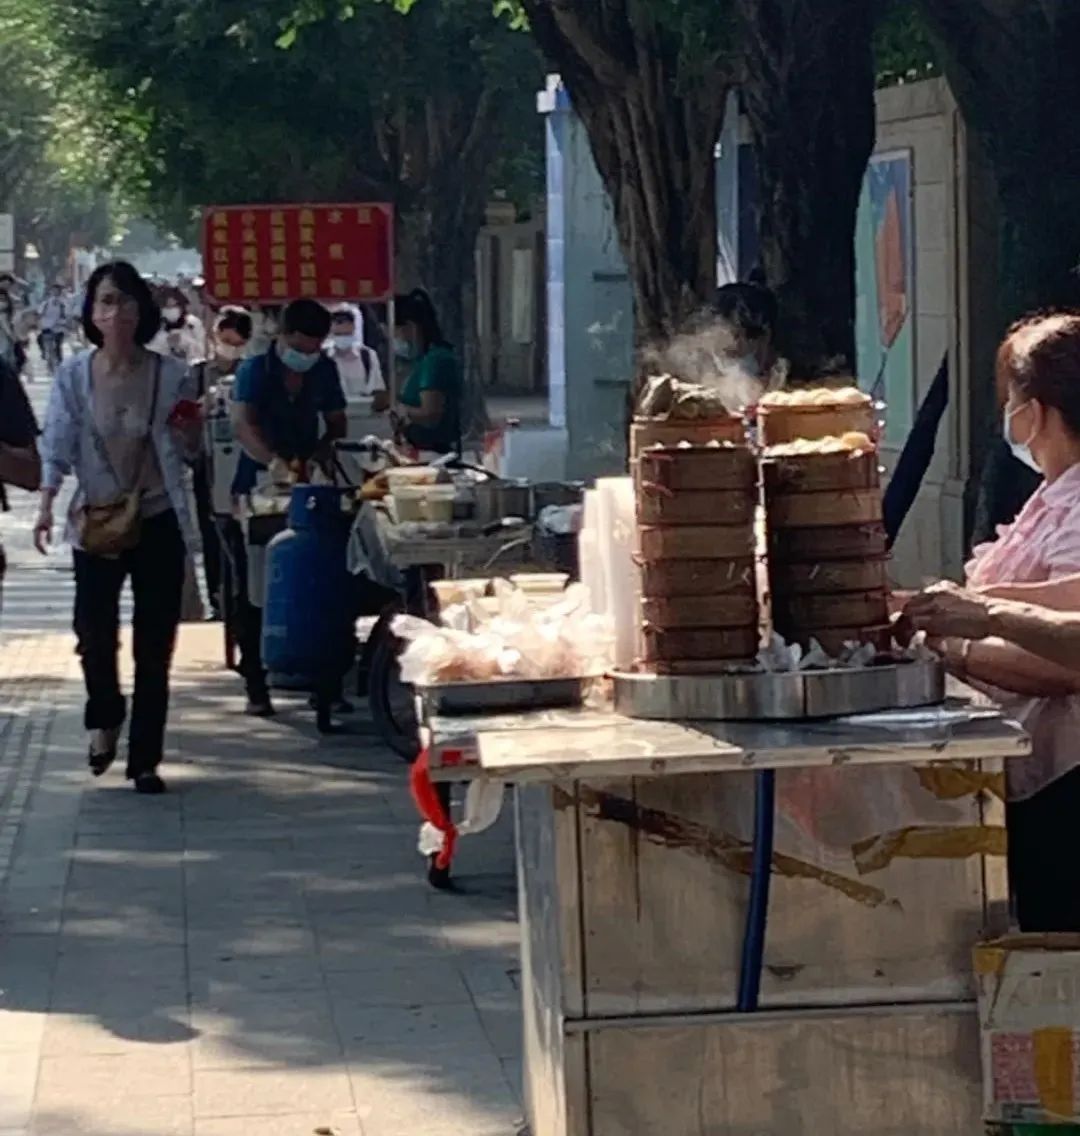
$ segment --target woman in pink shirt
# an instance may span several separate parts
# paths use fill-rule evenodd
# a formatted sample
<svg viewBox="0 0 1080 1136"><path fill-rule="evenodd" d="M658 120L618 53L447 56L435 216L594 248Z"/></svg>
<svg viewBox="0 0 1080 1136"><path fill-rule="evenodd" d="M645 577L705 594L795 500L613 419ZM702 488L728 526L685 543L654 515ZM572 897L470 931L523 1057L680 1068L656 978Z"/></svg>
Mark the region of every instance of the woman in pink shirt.
<svg viewBox="0 0 1080 1136"><path fill-rule="evenodd" d="M1044 480L1012 525L1000 527L997 540L977 547L967 568L967 585L994 598L1031 602L1059 610L1080 609L1080 316L1069 313L1031 317L1011 328L997 355L997 383L1005 403L1003 433L1016 458L1043 474ZM950 670L987 691L1030 732L1034 755L1010 762L1007 769L1010 880L1020 926L1025 931L1080 931L1080 693L1080 658L1075 670L1044 660L1003 639L970 640L946 639L942 647Z"/></svg>

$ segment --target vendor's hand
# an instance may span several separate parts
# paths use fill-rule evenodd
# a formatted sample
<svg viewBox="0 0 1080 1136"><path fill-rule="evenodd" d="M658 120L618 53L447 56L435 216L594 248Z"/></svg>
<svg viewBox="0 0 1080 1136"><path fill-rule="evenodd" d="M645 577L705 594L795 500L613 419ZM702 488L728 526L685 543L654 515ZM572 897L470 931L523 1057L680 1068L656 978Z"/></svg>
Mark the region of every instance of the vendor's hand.
<svg viewBox="0 0 1080 1136"><path fill-rule="evenodd" d="M933 637L954 637L977 640L986 638L990 633L990 602L987 598L962 588L952 582L944 581L924 590L912 598L905 607L903 616L917 630L923 630Z"/></svg>
<svg viewBox="0 0 1080 1136"><path fill-rule="evenodd" d="M285 485L290 483L293 479L289 463L281 457L274 457L268 466L268 470L271 481L275 484L280 485Z"/></svg>
<svg viewBox="0 0 1080 1136"><path fill-rule="evenodd" d="M39 511L33 530L33 536L34 546L40 554L46 555L51 544L54 521L52 509L43 507Z"/></svg>

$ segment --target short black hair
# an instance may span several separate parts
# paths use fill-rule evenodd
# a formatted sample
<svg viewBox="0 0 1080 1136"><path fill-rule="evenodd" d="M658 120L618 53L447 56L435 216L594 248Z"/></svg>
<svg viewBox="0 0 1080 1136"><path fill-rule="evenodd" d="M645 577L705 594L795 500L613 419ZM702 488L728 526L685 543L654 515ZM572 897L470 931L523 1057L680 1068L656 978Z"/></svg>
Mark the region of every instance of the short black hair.
<svg viewBox="0 0 1080 1136"><path fill-rule="evenodd" d="M97 291L103 280L111 278L117 289L136 300L139 310L139 319L135 334L135 342L142 347L150 342L159 331L161 324L161 314L147 282L131 264L125 261L118 260L101 264L93 271L86 285L82 314L82 327L87 340L99 348L103 342L103 337L93 321L93 310Z"/></svg>
<svg viewBox="0 0 1080 1136"><path fill-rule="evenodd" d="M752 339L774 334L778 316L778 303L775 295L768 288L756 283L734 282L716 289L712 306L713 311Z"/></svg>
<svg viewBox="0 0 1080 1136"><path fill-rule="evenodd" d="M302 298L293 301L286 306L281 316L281 331L286 335L296 333L318 339L323 339L329 334L331 326L331 315L324 305L313 299Z"/></svg>
<svg viewBox="0 0 1080 1136"><path fill-rule="evenodd" d="M250 340L252 333L252 320L250 314L241 307L229 306L222 309L214 327L215 331L232 330L241 336L245 341Z"/></svg>

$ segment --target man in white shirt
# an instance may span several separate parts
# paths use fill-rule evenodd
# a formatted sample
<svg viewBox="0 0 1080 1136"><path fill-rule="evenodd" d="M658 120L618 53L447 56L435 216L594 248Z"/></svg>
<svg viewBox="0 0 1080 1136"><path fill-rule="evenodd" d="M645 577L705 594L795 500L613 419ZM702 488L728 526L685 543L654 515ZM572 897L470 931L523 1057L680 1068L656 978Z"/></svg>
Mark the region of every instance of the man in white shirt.
<svg viewBox="0 0 1080 1136"><path fill-rule="evenodd" d="M389 399L378 355L364 343L362 314L358 309L344 303L332 311L331 335L327 344L328 354L337 366L346 399L371 398L373 411L381 412L389 408Z"/></svg>

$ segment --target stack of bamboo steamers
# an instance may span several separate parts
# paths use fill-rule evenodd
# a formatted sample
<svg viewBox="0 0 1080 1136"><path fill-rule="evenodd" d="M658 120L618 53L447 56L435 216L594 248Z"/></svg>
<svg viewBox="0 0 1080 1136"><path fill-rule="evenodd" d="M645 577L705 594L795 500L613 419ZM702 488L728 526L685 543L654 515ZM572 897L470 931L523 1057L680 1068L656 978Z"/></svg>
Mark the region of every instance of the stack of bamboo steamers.
<svg viewBox="0 0 1080 1136"><path fill-rule="evenodd" d="M852 641L888 646L885 540L871 401L856 389L803 391L766 396L759 405L761 457L748 445L743 418L710 406L698 417L636 419L631 440L641 574L640 670L661 674L709 674L755 659L767 626L770 601L773 627L789 644L816 641L832 655ZM764 558L768 576L756 569ZM764 503L764 527L758 523Z"/></svg>

